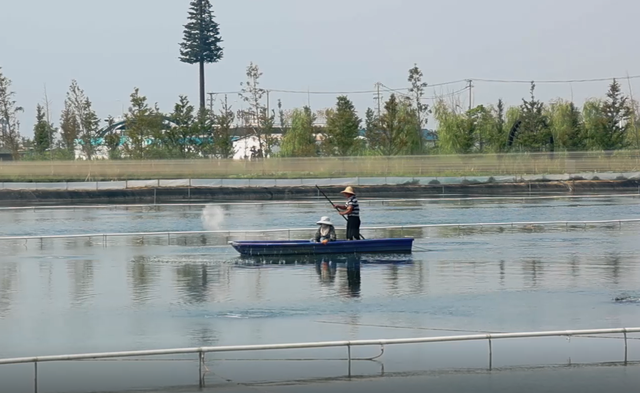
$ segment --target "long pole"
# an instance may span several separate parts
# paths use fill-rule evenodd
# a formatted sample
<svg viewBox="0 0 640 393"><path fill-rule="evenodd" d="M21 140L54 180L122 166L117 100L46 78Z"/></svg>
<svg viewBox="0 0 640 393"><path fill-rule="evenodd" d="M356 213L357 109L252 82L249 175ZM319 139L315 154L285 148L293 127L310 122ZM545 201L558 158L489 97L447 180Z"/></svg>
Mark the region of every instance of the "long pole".
<svg viewBox="0 0 640 393"><path fill-rule="evenodd" d="M336 211L338 211L338 209L336 206L326 194L316 185L316 187L322 195L326 198ZM348 220L345 216L341 215L345 220L345 221L349 221Z"/></svg>
<svg viewBox="0 0 640 393"><path fill-rule="evenodd" d="M322 194L336 210L337 212L338 210L338 208L336 206L326 194L316 185L316 187L321 194L322 192ZM361 240L365 240L364 235L363 237L360 233L360 238ZM348 219L343 215L341 215L345 220L346 221L348 222Z"/></svg>

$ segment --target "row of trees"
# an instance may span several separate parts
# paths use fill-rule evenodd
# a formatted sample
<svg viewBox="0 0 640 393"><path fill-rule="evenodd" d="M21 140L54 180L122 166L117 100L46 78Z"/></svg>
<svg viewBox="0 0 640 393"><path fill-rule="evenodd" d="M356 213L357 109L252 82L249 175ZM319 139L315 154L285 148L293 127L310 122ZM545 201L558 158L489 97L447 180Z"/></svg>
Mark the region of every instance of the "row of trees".
<svg viewBox="0 0 640 393"><path fill-rule="evenodd" d="M640 140L636 120L638 109L637 104L624 95L617 80L613 80L604 99L590 99L580 108L570 101L559 99L546 104L535 98L535 84L531 83L530 98L523 101L521 105L508 108L500 100L496 106L480 105L467 111L456 110L460 106L454 101L438 100L434 108L434 117L438 123L438 151L444 153L484 153L558 151L604 150L608 151L629 148L640 149Z"/></svg>
<svg viewBox="0 0 640 393"><path fill-rule="evenodd" d="M112 116L101 122L87 96L75 80L71 82L57 127L51 121L46 98L44 105L37 104L33 139L21 138L19 117L23 109L17 104L10 80L0 71L0 145L13 154L15 159L20 159L22 150L28 150L26 157L32 159L74 159L77 145L87 159L95 158L99 149L106 149L111 159L127 157L136 159L187 158L206 156L228 158L234 154L232 138L241 128L244 134L255 136L259 146L255 153L257 157L273 156L274 147L279 146L279 155L284 157L317 156L381 155L448 154L553 151L566 150L611 150L640 147L640 137L635 122L637 112L635 103L623 94L617 80L611 83L605 98L587 100L581 108L569 101L557 100L546 104L535 98L535 84L531 84L530 97L517 106L506 107L501 100L495 105L480 105L465 111L455 99L437 99L432 108L426 104L424 94L427 84L422 81L422 74L417 65L410 69L408 94L392 94L378 111L368 108L361 119L352 101L346 96L339 96L333 108L314 112L308 106L285 112L282 102L278 101L276 110L268 107L267 91L260 86L261 70L253 62L246 69L246 81L242 83L239 95L244 103L243 109L234 111L225 98L219 109L194 107L185 96L180 96L171 113L164 113L136 88L130 96L130 105L124 117L125 134L121 135L104 128L116 124ZM437 144L427 144L424 131L430 114L437 121ZM320 115L327 121L320 127L317 120Z"/></svg>

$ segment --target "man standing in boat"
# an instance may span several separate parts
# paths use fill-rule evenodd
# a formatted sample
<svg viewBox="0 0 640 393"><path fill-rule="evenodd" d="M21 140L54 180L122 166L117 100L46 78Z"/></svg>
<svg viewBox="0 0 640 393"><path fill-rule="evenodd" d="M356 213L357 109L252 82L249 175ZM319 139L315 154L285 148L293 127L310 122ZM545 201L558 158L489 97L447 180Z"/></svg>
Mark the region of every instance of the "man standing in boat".
<svg viewBox="0 0 640 393"><path fill-rule="evenodd" d="M360 213L359 204L355 193L352 187L349 186L341 192L347 199L346 205L336 205L336 208L340 210L339 214L343 216L347 216L346 240L360 240Z"/></svg>

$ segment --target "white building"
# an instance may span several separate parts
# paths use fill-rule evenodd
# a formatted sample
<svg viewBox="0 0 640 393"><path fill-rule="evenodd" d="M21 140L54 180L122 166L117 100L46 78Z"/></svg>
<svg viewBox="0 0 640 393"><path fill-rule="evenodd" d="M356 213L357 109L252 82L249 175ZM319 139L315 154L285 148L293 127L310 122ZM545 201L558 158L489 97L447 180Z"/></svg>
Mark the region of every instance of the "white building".
<svg viewBox="0 0 640 393"><path fill-rule="evenodd" d="M233 142L233 146L234 152L233 159L238 160L251 159L260 149L260 145L258 136L253 135L249 135L240 138ZM282 138L282 134L272 134L272 138L276 139L277 141L276 145L272 146L272 154L277 154L280 150L279 143ZM267 158L271 156L268 154Z"/></svg>

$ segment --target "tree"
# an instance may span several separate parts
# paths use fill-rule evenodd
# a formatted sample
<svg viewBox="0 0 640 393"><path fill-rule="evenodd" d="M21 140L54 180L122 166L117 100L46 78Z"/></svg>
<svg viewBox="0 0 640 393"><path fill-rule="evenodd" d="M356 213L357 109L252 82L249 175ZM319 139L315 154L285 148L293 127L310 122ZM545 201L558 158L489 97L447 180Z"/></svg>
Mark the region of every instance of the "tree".
<svg viewBox="0 0 640 393"><path fill-rule="evenodd" d="M471 152L475 143L474 134L475 133L473 116L468 112L466 117L458 113L446 103L444 99L438 99L434 108L434 116L438 123L438 129L439 147L441 152L447 154L465 154Z"/></svg>
<svg viewBox="0 0 640 393"><path fill-rule="evenodd" d="M15 92L11 91L12 81L3 75L1 67L0 70L0 144L11 151L14 160L18 160L20 156L19 153L21 145L21 137L19 132L20 124L18 117L19 112L23 112L23 108L18 106L14 98Z"/></svg>
<svg viewBox="0 0 640 393"><path fill-rule="evenodd" d="M67 94L66 105L70 110L73 117L75 117L75 121L78 127L78 131L77 138L79 139L82 150L88 160L93 159L96 148L94 144L98 135L100 119L92 108L92 104L82 89L78 85L76 80L72 80L70 88Z"/></svg>
<svg viewBox="0 0 640 393"><path fill-rule="evenodd" d="M108 152L109 159L118 159L122 158L119 148L121 143L121 136L112 130L104 137L104 141ZM115 123L114 117L110 116L107 119L107 126L110 130Z"/></svg>
<svg viewBox="0 0 640 393"><path fill-rule="evenodd" d="M267 91L261 88L259 80L262 74L258 66L251 62L246 71L247 83L241 83L242 89L240 95L241 99L248 104L248 108L239 111L237 116L244 121L246 127L250 129L253 135L257 138L258 148L257 157L266 157L271 153L272 147L276 144L272 134L275 121L275 113L269 113L268 108L262 104L262 100Z"/></svg>
<svg viewBox="0 0 640 393"><path fill-rule="evenodd" d="M601 108L603 117L602 126L598 133L591 135L595 138L594 143L599 149L605 150L613 150L623 148L627 146L627 135L631 129L632 124L631 122L632 110L627 97L622 94L619 83L614 79L609 88L607 94L607 98L602 104Z"/></svg>
<svg viewBox="0 0 640 393"><path fill-rule="evenodd" d="M222 41L218 23L214 21L214 16L211 4L209 0L192 0L190 4L190 9L188 15L188 23L184 25L183 40L180 46L180 61L189 64L199 64L200 80L200 109L205 108L205 78L204 67L205 63L218 63L223 57L223 49L221 46Z"/></svg>
<svg viewBox="0 0 640 393"><path fill-rule="evenodd" d="M51 129L50 125L47 121L45 112L43 107L39 103L36 108L36 122L34 126L34 141L35 149L37 153L42 155L51 147L50 140L50 133Z"/></svg>
<svg viewBox="0 0 640 393"><path fill-rule="evenodd" d="M367 137L371 148L384 156L389 156L401 154L411 150L412 134L415 133L416 125L416 119L415 112L411 111L407 103L399 101L393 93L384 105L384 113L378 118L373 115L373 112L368 110L366 119L367 127Z"/></svg>
<svg viewBox="0 0 640 393"><path fill-rule="evenodd" d="M535 99L534 91L536 86L532 81L530 90L531 98L529 101L523 100L521 107L521 124L517 135L515 135L515 144L521 151L538 151L553 150L554 145L552 136L549 126L549 120L544 111L544 104L540 101Z"/></svg>
<svg viewBox="0 0 640 393"><path fill-rule="evenodd" d="M151 152L152 144L161 140L162 136L163 122L163 118L156 104L153 108L147 104L147 97L140 95L139 89L136 87L130 97L131 106L125 116L126 133L128 141L125 145L125 150L130 158L137 159L143 159L150 158Z"/></svg>
<svg viewBox="0 0 640 393"><path fill-rule="evenodd" d="M224 102L219 114L214 115L214 132L213 137L214 155L220 159L232 158L234 154L234 148L232 138L232 131L235 118L234 113L228 103L227 96L225 96Z"/></svg>
<svg viewBox="0 0 640 393"><path fill-rule="evenodd" d="M66 100L65 107L62 112L60 122L61 138L62 146L69 154L73 155L76 140L78 136L80 127L74 114L71 108L69 100Z"/></svg>
<svg viewBox="0 0 640 393"><path fill-rule="evenodd" d="M586 147L585 142L585 130L580 110L575 105L573 102L568 102L560 99L551 103L548 107L548 115L550 122L551 131L558 146L569 151L574 151L581 150Z"/></svg>
<svg viewBox="0 0 640 393"><path fill-rule="evenodd" d="M409 92L412 96L413 105L415 109L419 128L419 133L420 137L419 142L419 150L422 151L424 139L422 136L422 128L427 126L428 116L431 112L428 104L423 103L424 96L424 92L428 85L427 83L422 81L423 74L416 64L414 67L409 70L409 74L408 81L411 85Z"/></svg>
<svg viewBox="0 0 640 393"><path fill-rule="evenodd" d="M328 110L326 116L326 127L324 143L326 151L330 154L335 154L339 156L347 156L353 153L358 144L357 138L359 134L362 121L357 115L354 104L345 96L339 96L337 99L336 107Z"/></svg>
<svg viewBox="0 0 640 393"><path fill-rule="evenodd" d="M187 158L189 154L193 149L191 148L197 130L195 126L196 119L195 110L186 96L179 96L179 102L175 104L173 113L169 116L171 120L175 125L167 130L163 137L167 149L183 158Z"/></svg>
<svg viewBox="0 0 640 393"><path fill-rule="evenodd" d="M316 129L314 125L316 117L307 105L302 110L296 109L292 112L291 119L291 127L283 139L280 154L284 157L308 157L317 155L317 150L315 136Z"/></svg>

